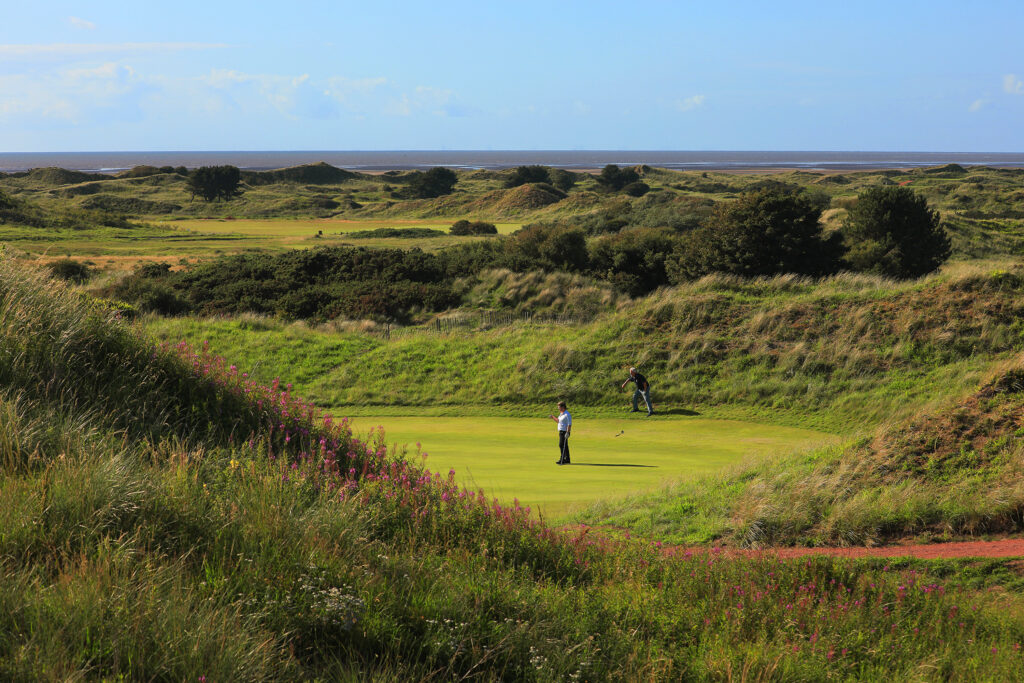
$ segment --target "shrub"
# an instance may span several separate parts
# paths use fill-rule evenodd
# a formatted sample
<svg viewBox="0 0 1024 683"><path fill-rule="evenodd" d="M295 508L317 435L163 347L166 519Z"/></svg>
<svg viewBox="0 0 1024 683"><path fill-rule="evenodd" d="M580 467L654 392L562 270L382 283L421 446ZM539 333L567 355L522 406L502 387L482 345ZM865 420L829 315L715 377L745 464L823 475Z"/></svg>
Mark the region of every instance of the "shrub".
<svg viewBox="0 0 1024 683"><path fill-rule="evenodd" d="M464 219L458 221L452 225L449 231L451 235L482 235L497 234L497 229L494 224L482 221L469 221Z"/></svg>
<svg viewBox="0 0 1024 683"><path fill-rule="evenodd" d="M666 266L676 247L677 239L669 229L638 228L596 239L590 247L590 263L592 272L597 276L607 280L619 291L635 296L646 294L669 282Z"/></svg>
<svg viewBox="0 0 1024 683"><path fill-rule="evenodd" d="M949 236L940 224L939 214L929 208L926 200L908 187L872 187L861 193L856 204L850 210L841 230L849 248L847 259L852 269L899 278L915 278L936 270L951 254L951 246Z"/></svg>
<svg viewBox="0 0 1024 683"><path fill-rule="evenodd" d="M409 181L410 192L414 198L433 198L449 194L453 191L454 187L458 183L458 178L454 171L441 167L437 167L424 172L416 172Z"/></svg>
<svg viewBox="0 0 1024 683"><path fill-rule="evenodd" d="M509 178L505 181L505 187L510 188L529 183L550 183L550 171L547 166L537 165L531 166L523 166L517 167Z"/></svg>
<svg viewBox="0 0 1024 683"><path fill-rule="evenodd" d="M93 276L93 270L89 265L69 258L65 258L49 263L49 270L52 277L63 280L80 284L88 281Z"/></svg>
<svg viewBox="0 0 1024 683"><path fill-rule="evenodd" d="M581 272L587 268L589 261L586 245L585 235L582 230L547 224L534 224L522 228L513 235L509 243L508 267L514 270L522 271L540 268L546 270L563 270L569 272Z"/></svg>
<svg viewBox="0 0 1024 683"><path fill-rule="evenodd" d="M564 192L568 192L576 183L576 175L564 169L554 168L549 170L548 174L549 178L548 182L558 189Z"/></svg>
<svg viewBox="0 0 1024 683"><path fill-rule="evenodd" d="M681 244L678 256L669 265L670 278L675 282L698 278L713 272L722 272L745 276L759 276L786 273L819 276L836 272L840 266L843 249L841 236L836 233L825 237L822 232L820 203L802 194L783 189L774 189L745 194L736 202L721 205L706 225L687 234Z"/></svg>
<svg viewBox="0 0 1024 683"><path fill-rule="evenodd" d="M622 169L618 166L614 164L609 164L604 167L596 179L599 185L610 191L619 191L628 185L639 181L639 175L634 169Z"/></svg>
<svg viewBox="0 0 1024 683"><path fill-rule="evenodd" d="M630 183L622 188L622 193L635 197L641 197L650 191L650 187L645 183L637 181L637 182Z"/></svg>

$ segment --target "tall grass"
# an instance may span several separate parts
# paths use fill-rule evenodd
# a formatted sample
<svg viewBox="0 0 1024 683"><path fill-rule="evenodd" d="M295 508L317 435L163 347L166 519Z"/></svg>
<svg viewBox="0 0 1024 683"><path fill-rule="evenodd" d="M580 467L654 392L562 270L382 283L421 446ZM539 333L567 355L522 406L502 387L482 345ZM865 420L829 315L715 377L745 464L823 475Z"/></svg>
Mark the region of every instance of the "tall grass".
<svg viewBox="0 0 1024 683"><path fill-rule="evenodd" d="M892 417L909 416L917 406L947 398L972 387L992 364L1024 349L1021 270L985 267L959 268L919 281L899 282L861 275L843 275L816 281L789 276L753 279L712 276L686 286L662 290L640 300L619 302L588 324L571 326L531 323L442 334L426 330L408 332L385 340L379 331L344 328L317 330L266 320L256 328L244 319L149 319L148 328L166 340L206 341L266 382L284 367L297 388L324 407L429 409L443 404L471 411L530 410L559 396L580 405L608 409L624 405L617 387L629 366L636 365L650 378L658 406L849 432L876 425ZM514 287L529 297L543 285L526 277L493 273L492 296L502 297ZM486 302L483 290L474 295Z"/></svg>
<svg viewBox="0 0 1024 683"><path fill-rule="evenodd" d="M258 385L225 361L186 346L155 347L122 324L72 303L71 294L0 265L4 302L0 347L7 355L0 425L6 455L0 473L0 679L323 680L718 680L735 677L793 680L921 676L941 679L1020 678L1024 622L1010 610L989 608L988 597L912 569L897 570L828 559L803 561L730 557L715 550L675 555L649 542L599 540L584 532L555 531L531 519L527 511L452 484L450 473L431 473L415 458L385 452L382 435L365 443L352 438L343 421L329 422L285 387ZM55 359L23 350L32 340L56 353ZM53 415L66 416L53 423L60 436L45 436Z"/></svg>

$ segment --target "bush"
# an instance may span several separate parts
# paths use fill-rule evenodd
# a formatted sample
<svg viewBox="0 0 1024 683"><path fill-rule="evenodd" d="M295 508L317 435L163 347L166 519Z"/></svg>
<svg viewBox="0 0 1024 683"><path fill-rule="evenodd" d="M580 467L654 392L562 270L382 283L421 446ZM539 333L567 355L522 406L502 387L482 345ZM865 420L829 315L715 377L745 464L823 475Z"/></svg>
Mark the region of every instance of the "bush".
<svg viewBox="0 0 1024 683"><path fill-rule="evenodd" d="M679 253L668 267L672 282L696 279L714 271L750 277L790 273L812 276L820 276L837 272L840 266L843 249L841 236L835 233L827 237L822 234L820 202L803 194L783 189L771 189L745 194L735 202L721 205L709 221L702 227L687 234L681 243Z"/></svg>
<svg viewBox="0 0 1024 683"><path fill-rule="evenodd" d="M530 183L550 183L550 171L547 166L537 165L531 166L523 166L517 167L509 178L505 183L505 187L510 188Z"/></svg>
<svg viewBox="0 0 1024 683"><path fill-rule="evenodd" d="M416 172L409 181L410 192L414 198L433 198L449 194L453 191L454 187L458 183L458 178L454 171L441 167L437 167L425 172Z"/></svg>
<svg viewBox="0 0 1024 683"><path fill-rule="evenodd" d="M852 269L898 278L915 278L936 270L950 256L951 246L949 236L940 224L939 214L929 209L926 199L908 187L871 187L860 194L856 204L850 208L842 229L849 251L846 258Z"/></svg>
<svg viewBox="0 0 1024 683"><path fill-rule="evenodd" d="M590 250L590 266L594 275L610 282L617 290L633 296L641 296L669 283L666 265L675 250L678 238L668 229L638 228L599 238L592 243Z"/></svg>
<svg viewBox="0 0 1024 683"><path fill-rule="evenodd" d="M549 170L549 183L558 189L564 192L568 192L576 183L577 179L576 175L564 169L555 168Z"/></svg>
<svg viewBox="0 0 1024 683"><path fill-rule="evenodd" d="M462 219L452 225L449 231L451 235L490 235L498 233L496 225L482 221L470 221Z"/></svg>
<svg viewBox="0 0 1024 683"><path fill-rule="evenodd" d="M635 197L642 197L650 191L650 187L645 183L637 181L637 182L630 183L622 188L622 193Z"/></svg>
<svg viewBox="0 0 1024 683"><path fill-rule="evenodd" d="M596 179L599 185L609 191L617 191L621 190L628 185L639 181L639 175L634 169L621 169L618 165L610 164L605 166Z"/></svg>
<svg viewBox="0 0 1024 683"><path fill-rule="evenodd" d="M344 233L347 238L357 239L424 238L442 237L446 234L441 230L421 227L401 228L385 227L368 230L363 230Z"/></svg>
<svg viewBox="0 0 1024 683"><path fill-rule="evenodd" d="M84 263L69 258L65 258L49 263L49 269L52 277L77 284L81 284L86 282L93 276L94 272L90 266Z"/></svg>
<svg viewBox="0 0 1024 683"><path fill-rule="evenodd" d="M417 250L336 247L291 251L278 254L249 253L227 256L203 262L181 272L171 272L166 264L142 264L129 276L110 289L107 295L133 303L143 310L171 314L194 311L204 314L215 314L248 312L279 315L292 319L327 319L339 316L407 320L414 310L441 310L458 302L438 256Z"/></svg>
<svg viewBox="0 0 1024 683"><path fill-rule="evenodd" d="M505 265L511 269L522 272L539 268L545 270L563 270L569 272L582 272L588 267L589 261L584 231L578 229L546 224L534 224L525 227L514 233L509 242L508 258Z"/></svg>

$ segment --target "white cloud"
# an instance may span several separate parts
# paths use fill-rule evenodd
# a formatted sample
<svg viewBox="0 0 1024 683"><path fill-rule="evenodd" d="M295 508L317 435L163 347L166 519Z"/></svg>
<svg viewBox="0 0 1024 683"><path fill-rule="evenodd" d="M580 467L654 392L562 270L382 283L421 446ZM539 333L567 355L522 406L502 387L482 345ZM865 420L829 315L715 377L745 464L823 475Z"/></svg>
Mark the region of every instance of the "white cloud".
<svg viewBox="0 0 1024 683"><path fill-rule="evenodd" d="M118 63L110 62L91 68L64 69L43 74L13 74L0 77L0 121L24 117L34 126L42 122L36 119L77 123L97 117L107 120L121 120L137 118L140 114L140 102L153 87L139 77L132 68Z"/></svg>
<svg viewBox="0 0 1024 683"><path fill-rule="evenodd" d="M703 106L706 100L706 95L700 94L676 101L676 107L678 111L685 112L690 111Z"/></svg>
<svg viewBox="0 0 1024 683"><path fill-rule="evenodd" d="M988 104L990 100L984 99L978 99L973 102L968 108L968 112L978 112Z"/></svg>
<svg viewBox="0 0 1024 683"><path fill-rule="evenodd" d="M251 73L232 69L215 69L193 76L168 76L134 68L122 60L94 58L62 61L47 69L37 64L13 74L0 74L0 125L33 128L52 128L88 124L105 125L118 120L141 120L149 116L162 116L168 110L180 111L183 117L271 116L271 120L318 120L356 117L433 115L446 117L471 116L475 111L459 103L453 90L423 85L402 91L384 77L350 78L338 75L320 79L306 73L294 74Z"/></svg>
<svg viewBox="0 0 1024 683"><path fill-rule="evenodd" d="M1024 94L1024 83L1014 74L1005 74L1003 81L1003 85L1004 91L1010 94L1015 94L1020 95Z"/></svg>
<svg viewBox="0 0 1024 683"><path fill-rule="evenodd" d="M95 30L96 26L93 22L74 16L68 17L68 21L75 27L87 30Z"/></svg>

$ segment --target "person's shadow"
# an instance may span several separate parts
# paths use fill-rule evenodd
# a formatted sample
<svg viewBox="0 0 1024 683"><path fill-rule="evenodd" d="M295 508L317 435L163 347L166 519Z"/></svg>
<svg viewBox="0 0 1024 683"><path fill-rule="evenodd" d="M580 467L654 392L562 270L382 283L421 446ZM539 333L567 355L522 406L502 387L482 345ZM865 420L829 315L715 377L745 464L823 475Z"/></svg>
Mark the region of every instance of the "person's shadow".
<svg viewBox="0 0 1024 683"><path fill-rule="evenodd" d="M657 468L658 466L639 464L609 463L570 463L570 465L600 467L621 467L644 468Z"/></svg>
<svg viewBox="0 0 1024 683"><path fill-rule="evenodd" d="M695 416L699 416L702 414L697 411L685 408L668 408L670 409L658 410L656 408L654 415L674 415Z"/></svg>

